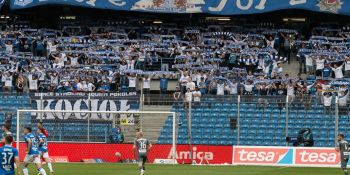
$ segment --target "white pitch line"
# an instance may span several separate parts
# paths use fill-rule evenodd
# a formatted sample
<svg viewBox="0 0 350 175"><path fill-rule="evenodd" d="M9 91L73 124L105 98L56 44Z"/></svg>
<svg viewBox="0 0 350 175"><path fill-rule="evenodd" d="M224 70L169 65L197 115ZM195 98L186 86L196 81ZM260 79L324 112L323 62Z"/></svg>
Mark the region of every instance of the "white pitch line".
<svg viewBox="0 0 350 175"><path fill-rule="evenodd" d="M288 166L283 166L285 167L281 167L278 169L285 169L290 167Z"/></svg>

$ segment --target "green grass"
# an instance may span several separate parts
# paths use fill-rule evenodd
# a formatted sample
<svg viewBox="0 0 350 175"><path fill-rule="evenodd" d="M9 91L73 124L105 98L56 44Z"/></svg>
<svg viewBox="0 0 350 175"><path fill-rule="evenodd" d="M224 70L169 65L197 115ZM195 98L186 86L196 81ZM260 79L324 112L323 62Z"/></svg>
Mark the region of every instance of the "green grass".
<svg viewBox="0 0 350 175"><path fill-rule="evenodd" d="M180 165L156 165L146 165L146 175L342 175L343 173L341 169L335 168L300 168L278 167L267 167L245 166L202 166ZM91 164L73 163L68 164L54 164L55 175L139 175L137 165L125 164ZM37 175L37 171L35 170L34 165L30 165L30 175ZM45 169L48 168L44 165Z"/></svg>

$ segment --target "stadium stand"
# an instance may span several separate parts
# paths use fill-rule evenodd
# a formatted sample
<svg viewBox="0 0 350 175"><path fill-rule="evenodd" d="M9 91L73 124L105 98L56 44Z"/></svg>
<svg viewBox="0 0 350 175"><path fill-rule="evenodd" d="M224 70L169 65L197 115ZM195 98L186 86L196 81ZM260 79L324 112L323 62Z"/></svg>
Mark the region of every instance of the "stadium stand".
<svg viewBox="0 0 350 175"><path fill-rule="evenodd" d="M253 28L231 25L229 30L223 25L208 25L174 26L147 24L135 27L131 24L126 24L122 27L118 27L112 22L106 26L96 25L89 26L89 30L84 32L82 26L68 23L61 26L60 30L31 28L30 25L13 25L1 33L1 58L2 93L8 98L0 100L1 104L10 104L15 108L29 108L32 102L26 94L35 92L82 93L134 92L142 89L145 94L145 103L159 104L149 97L150 90L162 94L178 93L174 103L167 99L168 104L172 104L173 110L179 113L181 124L178 133L178 144L188 143L187 114L186 103L194 101L192 112L193 143L198 144L231 145L236 144L237 129L230 127L230 119L237 119L239 113L240 133L248 133L240 136L240 145L271 145L280 146L285 145L286 107L286 96L289 100L288 121L290 135L296 135L299 130L305 127L310 127L317 138L316 146L331 146L334 133L334 118L330 117L334 112L334 99L345 99L340 107L341 116L347 116L348 80L349 73L348 30L347 26L335 28L325 26L315 27L310 34L305 34L270 23L259 24ZM68 138L65 134L76 129L83 131L87 124L71 122L55 123L48 122L46 127L53 131L50 136L52 140L86 140L84 133L76 132ZM96 123L91 133L91 140L104 143L114 127L109 123ZM157 143L171 143L170 118L166 121ZM295 55L299 64L299 75L295 76L285 73L284 68L294 61ZM232 102L237 95L247 99L239 104ZM341 131L348 124L345 117L340 117ZM155 81L161 82L158 88L150 85ZM11 99L24 99L24 103ZM131 108L138 109L138 103ZM344 66L345 75L341 72ZM315 123L312 119L320 119ZM16 97L14 93L22 95ZM312 35L308 39L306 35Z"/></svg>

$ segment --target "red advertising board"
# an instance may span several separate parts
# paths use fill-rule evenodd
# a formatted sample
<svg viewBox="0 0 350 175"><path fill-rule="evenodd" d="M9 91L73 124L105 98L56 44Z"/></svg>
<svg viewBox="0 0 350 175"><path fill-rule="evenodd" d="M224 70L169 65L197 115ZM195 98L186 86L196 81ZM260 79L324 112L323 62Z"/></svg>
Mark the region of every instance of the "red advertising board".
<svg viewBox="0 0 350 175"><path fill-rule="evenodd" d="M236 164L247 164L258 165L262 164L263 165L267 165L272 164L270 165L276 164L286 155L289 150L289 148L285 147L250 147L244 146L246 147L234 147L234 154L233 152L234 157L232 158L234 158L233 162Z"/></svg>
<svg viewBox="0 0 350 175"><path fill-rule="evenodd" d="M51 142L48 144L50 156L57 157L66 157L71 162L79 162L83 159L101 159L106 162L116 162L122 159L136 159L135 155L132 150L132 144L116 144L82 143L57 143ZM207 159L210 164L232 164L232 156L233 146L220 146L198 145L194 145L192 148L192 156L194 160L198 163L203 159L203 160ZM149 157L149 162L154 162L155 159L171 159L172 145L153 145L148 157ZM189 149L191 148L187 145L177 145L177 163L190 163L191 158ZM21 142L20 147L20 159L23 160L24 156L25 144ZM118 151L120 157L115 156Z"/></svg>
<svg viewBox="0 0 350 175"><path fill-rule="evenodd" d="M335 165L339 165L340 161L340 153L336 152L334 148L296 148L295 151L295 165L329 165L327 166Z"/></svg>

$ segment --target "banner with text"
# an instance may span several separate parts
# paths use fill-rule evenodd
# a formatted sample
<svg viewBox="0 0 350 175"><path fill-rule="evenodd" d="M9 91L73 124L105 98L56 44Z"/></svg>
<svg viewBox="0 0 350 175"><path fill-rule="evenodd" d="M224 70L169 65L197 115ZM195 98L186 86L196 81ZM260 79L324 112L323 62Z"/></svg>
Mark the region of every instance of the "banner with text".
<svg viewBox="0 0 350 175"><path fill-rule="evenodd" d="M205 13L225 15L247 14L251 14L268 12L287 9L299 9L339 14L350 15L350 1L346 0L63 0L11 0L11 9L22 9L36 6L47 5L68 5L82 7L116 10L133 11L150 12L173 13Z"/></svg>
<svg viewBox="0 0 350 175"><path fill-rule="evenodd" d="M131 92L129 93L35 93L30 95L32 107L32 109L39 110L64 110L87 111L139 111L139 95L135 92ZM43 117L44 120L49 119L87 119L88 113L56 113L52 113L45 113ZM111 120L112 118L110 114L106 114L92 113L90 119L95 120ZM41 117L40 115L36 115L37 117Z"/></svg>

